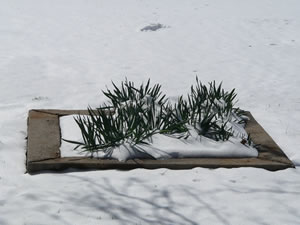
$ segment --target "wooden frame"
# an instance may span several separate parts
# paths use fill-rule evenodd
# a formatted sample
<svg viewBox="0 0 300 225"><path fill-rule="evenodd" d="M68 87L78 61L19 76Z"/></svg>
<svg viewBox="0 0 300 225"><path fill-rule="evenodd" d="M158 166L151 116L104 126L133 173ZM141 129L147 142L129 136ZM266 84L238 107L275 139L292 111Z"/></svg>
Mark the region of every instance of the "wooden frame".
<svg viewBox="0 0 300 225"><path fill-rule="evenodd" d="M226 167L224 168L245 167L250 167L263 168L272 171L295 167L285 154L253 117L250 112L246 112L250 119L246 127L246 131L251 134L251 138L255 144L259 144L258 150L259 154L257 158L188 158L161 160L143 159L129 160L125 162L121 162L116 160L101 159L82 157L67 157L61 158L60 152L61 136L59 121L59 117L68 115L79 114L87 114L87 110L53 110L38 109L29 111L28 122L28 133L26 166L27 172L31 173L46 170L63 170L68 168L87 169L114 169L127 170L137 168L157 169L158 168L181 169L190 169L196 167L215 168Z"/></svg>

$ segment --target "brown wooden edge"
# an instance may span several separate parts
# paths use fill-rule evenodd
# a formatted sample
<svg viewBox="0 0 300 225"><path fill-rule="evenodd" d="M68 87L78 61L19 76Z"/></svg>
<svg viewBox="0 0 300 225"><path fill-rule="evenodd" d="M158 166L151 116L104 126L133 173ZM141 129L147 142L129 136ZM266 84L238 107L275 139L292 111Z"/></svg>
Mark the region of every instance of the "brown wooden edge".
<svg viewBox="0 0 300 225"><path fill-rule="evenodd" d="M214 168L221 168L250 167L263 168L272 171L295 167L293 163L288 158L280 148L252 116L250 112L245 113L250 119L247 124L246 128L247 132L251 134L251 138L258 147L259 154L257 158L191 158L177 159L159 160L143 159L129 160L125 162L120 162L117 160L108 160L94 159L83 157L69 157L61 158L60 153L61 136L59 122L59 117L68 115L77 114L86 115L88 110L67 110L45 109L29 110L28 121L28 130L27 153L26 166L27 172L31 173L46 170L62 170L70 168L87 169L115 169L126 170L138 168L156 169L158 168L181 169L189 169L197 167Z"/></svg>

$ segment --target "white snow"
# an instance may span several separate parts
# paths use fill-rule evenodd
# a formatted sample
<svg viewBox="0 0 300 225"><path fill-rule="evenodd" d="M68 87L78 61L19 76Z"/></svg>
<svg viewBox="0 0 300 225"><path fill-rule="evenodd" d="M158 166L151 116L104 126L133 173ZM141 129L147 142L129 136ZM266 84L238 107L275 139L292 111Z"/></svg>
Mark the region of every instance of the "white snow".
<svg viewBox="0 0 300 225"><path fill-rule="evenodd" d="M190 136L186 139L179 139L170 136L159 134L155 134L152 136L147 145L141 144L134 145L128 140L124 142L124 144L114 148L110 148L105 151L99 151L94 156L100 158L107 158L116 159L120 161L125 161L129 159L139 158L143 158L151 156L156 159L180 158L203 157L232 157L236 158L243 157L258 157L258 152L254 147L241 144L241 140L240 135L247 134L241 124L233 123L232 121L234 135L227 141L218 141L218 142L203 136L199 136L195 130L191 127L189 128ZM61 133L62 139L80 142L83 143L83 139L79 128L74 119L74 116L62 116L60 120ZM75 145L63 140L60 149L62 157L71 157L90 156L90 152L81 152L84 150L79 147L74 152Z"/></svg>
<svg viewBox="0 0 300 225"><path fill-rule="evenodd" d="M137 83L146 82L149 77L153 83L161 83L167 95L175 98L186 91L197 75L202 82L222 81L225 89L237 88L240 109L249 110L295 164L300 166L300 151L299 147L300 133L300 61L300 1L296 0L209 0L174 1L170 0L41 0L0 0L0 202L0 224L52 224L152 224L171 225L206 224L300 224L300 168L274 172L251 168L209 170L201 168L175 171L166 169L152 170L139 169L130 171L70 171L61 173L48 172L35 175L25 174L25 157L28 109L36 108L84 109L88 105L96 107L105 100L101 92L110 81L122 81L125 77ZM144 32L140 30L150 24L166 24L169 29L160 29L154 32Z"/></svg>

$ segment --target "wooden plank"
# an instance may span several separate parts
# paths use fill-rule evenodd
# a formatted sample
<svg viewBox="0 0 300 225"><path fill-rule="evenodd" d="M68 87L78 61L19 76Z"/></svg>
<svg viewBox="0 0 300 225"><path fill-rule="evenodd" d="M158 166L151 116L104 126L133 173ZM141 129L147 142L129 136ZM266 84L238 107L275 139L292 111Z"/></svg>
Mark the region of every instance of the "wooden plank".
<svg viewBox="0 0 300 225"><path fill-rule="evenodd" d="M59 124L59 119L57 115L53 115L45 113L37 112L32 110L29 112L28 123L28 129L27 134L28 132L27 149L28 149L27 154L27 164L34 161L39 161L47 159L51 159L60 157L60 152L59 148L61 143L61 140Z"/></svg>
<svg viewBox="0 0 300 225"><path fill-rule="evenodd" d="M288 164L292 167L294 167L293 163L288 158L286 155L270 136L263 128L254 118L250 112L246 112L246 114L250 119L245 129L246 129L247 133L250 134L251 138L256 145L257 143L258 147L257 148L259 153L258 158L267 160L271 161L275 161Z"/></svg>
<svg viewBox="0 0 300 225"><path fill-rule="evenodd" d="M238 159L226 158L222 159L218 158L190 158L180 159L158 160L143 159L135 160L129 160L125 162L121 162L117 160L106 160L86 158L81 158L70 157L66 158L51 159L38 162L34 162L29 165L28 170L31 172L36 172L42 170L62 170L70 168L83 169L113 169L126 170L138 168L155 169L161 168L176 169L191 169L196 167L213 168L221 168L219 167L227 168L248 167L263 168L268 170L273 171L284 169L291 167L287 164L281 163L273 161L264 160L256 158L244 158Z"/></svg>

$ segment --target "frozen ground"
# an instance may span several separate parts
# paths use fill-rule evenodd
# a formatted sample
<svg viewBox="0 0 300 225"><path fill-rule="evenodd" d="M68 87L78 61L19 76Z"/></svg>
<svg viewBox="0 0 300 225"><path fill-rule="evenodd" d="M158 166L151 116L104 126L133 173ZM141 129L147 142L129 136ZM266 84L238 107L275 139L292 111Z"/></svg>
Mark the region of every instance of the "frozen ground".
<svg viewBox="0 0 300 225"><path fill-rule="evenodd" d="M223 81L225 89L237 88L240 108L250 111L296 165L300 165L300 151L299 147L300 133L300 75L300 2L296 0L210 0L189 0L185 1L163 0L71 0L9 0L0 0L0 168L0 225L23 224L139 224L183 225L191 224L300 224L300 169L289 169L274 173L259 169L223 169L211 170L199 168L179 171L165 170L102 171L58 173L45 173L32 176L25 174L26 119L28 110L32 108L56 108L71 109L84 108L88 105L97 106L105 97L99 92L112 80L118 82L125 77L136 82L146 81L149 76L154 83L160 82L169 96L175 97L187 89L197 74L204 83L212 80ZM163 28L153 31L140 31L151 24L161 24Z"/></svg>

